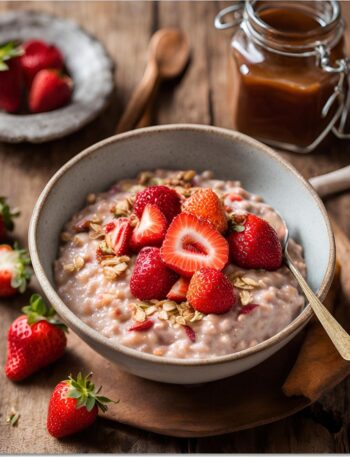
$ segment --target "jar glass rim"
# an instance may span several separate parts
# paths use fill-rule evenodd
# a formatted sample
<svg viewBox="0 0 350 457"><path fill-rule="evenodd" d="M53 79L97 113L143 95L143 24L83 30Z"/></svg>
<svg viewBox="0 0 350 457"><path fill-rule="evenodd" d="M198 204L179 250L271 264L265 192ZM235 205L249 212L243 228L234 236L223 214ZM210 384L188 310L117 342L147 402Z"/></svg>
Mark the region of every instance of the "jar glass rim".
<svg viewBox="0 0 350 457"><path fill-rule="evenodd" d="M339 2L336 0L324 0L320 3L331 5L331 16L324 24L309 31L295 32L285 31L275 28L266 22L257 14L256 7L262 0L247 0L245 8L245 13L251 21L263 31L271 33L277 38L284 39L291 39L302 38L305 40L311 40L313 37L318 38L321 32L323 35L328 33L337 26L341 17ZM275 7L278 3L289 3L285 1L283 2L273 2ZM292 1L292 6L295 7L296 2ZM300 0L299 4L306 3L301 1Z"/></svg>

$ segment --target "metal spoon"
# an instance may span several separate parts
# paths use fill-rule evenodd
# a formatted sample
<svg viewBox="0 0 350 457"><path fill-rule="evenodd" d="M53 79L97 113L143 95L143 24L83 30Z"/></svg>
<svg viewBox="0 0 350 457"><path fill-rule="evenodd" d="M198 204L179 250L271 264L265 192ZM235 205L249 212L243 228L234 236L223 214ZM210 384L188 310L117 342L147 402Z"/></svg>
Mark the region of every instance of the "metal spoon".
<svg viewBox="0 0 350 457"><path fill-rule="evenodd" d="M317 297L299 271L295 266L288 252L289 231L285 221L279 213L279 215L284 225L285 230L285 234L282 246L284 253L284 259L286 264L298 283L318 319L341 356L346 360L350 361L350 336L330 313Z"/></svg>

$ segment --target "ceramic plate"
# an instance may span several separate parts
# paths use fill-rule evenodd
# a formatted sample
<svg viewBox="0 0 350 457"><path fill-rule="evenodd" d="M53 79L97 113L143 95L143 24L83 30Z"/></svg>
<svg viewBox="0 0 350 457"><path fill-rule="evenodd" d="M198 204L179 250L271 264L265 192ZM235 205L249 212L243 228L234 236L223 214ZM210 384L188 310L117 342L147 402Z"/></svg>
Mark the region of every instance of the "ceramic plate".
<svg viewBox="0 0 350 457"><path fill-rule="evenodd" d="M0 112L0 140L15 143L26 141L36 143L44 142L63 137L81 128L94 119L107 104L113 89L113 64L103 45L73 22L57 17L34 11L19 11L5 14L0 17L0 44L12 40L42 39L57 46L64 55L67 69L74 82L74 89L72 102L65 107L47 113L19 115Z"/></svg>

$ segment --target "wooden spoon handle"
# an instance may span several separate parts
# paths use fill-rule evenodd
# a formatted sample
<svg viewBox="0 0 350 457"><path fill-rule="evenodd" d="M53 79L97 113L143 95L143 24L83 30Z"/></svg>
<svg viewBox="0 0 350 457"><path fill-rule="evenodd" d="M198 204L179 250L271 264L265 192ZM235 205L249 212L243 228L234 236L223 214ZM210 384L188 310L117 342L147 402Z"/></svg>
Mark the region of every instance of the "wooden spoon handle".
<svg viewBox="0 0 350 457"><path fill-rule="evenodd" d="M152 96L154 89L156 86L159 78L159 74L157 66L155 62L151 60L148 64L142 79L134 91L122 117L119 122L117 128L117 133L125 132L134 128L144 112Z"/></svg>

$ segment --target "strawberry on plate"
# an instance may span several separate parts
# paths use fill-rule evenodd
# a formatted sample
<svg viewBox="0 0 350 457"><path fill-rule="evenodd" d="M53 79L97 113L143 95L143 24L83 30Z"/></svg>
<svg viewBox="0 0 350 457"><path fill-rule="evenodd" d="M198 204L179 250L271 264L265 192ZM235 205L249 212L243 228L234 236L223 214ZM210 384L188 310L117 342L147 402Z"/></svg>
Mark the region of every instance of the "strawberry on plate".
<svg viewBox="0 0 350 457"><path fill-rule="evenodd" d="M181 210L181 202L180 197L175 190L163 185L159 185L157 186L151 186L141 191L136 194L136 198L133 209L135 213L139 218L142 216L145 206L148 204L157 205L166 218L169 224L172 220Z"/></svg>
<svg viewBox="0 0 350 457"><path fill-rule="evenodd" d="M225 232L227 229L227 220L223 204L215 192L209 188L204 188L198 190L183 203L183 211L187 213L192 214L200 219L208 221L221 233Z"/></svg>
<svg viewBox="0 0 350 457"><path fill-rule="evenodd" d="M4 197L0 196L0 241L4 240L7 236L8 232L13 230L14 229L14 225L13 218L17 217L20 213L16 210L12 211L9 205L7 204L6 197Z"/></svg>
<svg viewBox="0 0 350 457"><path fill-rule="evenodd" d="M177 302L181 302L186 301L186 297L188 289L189 283L189 279L184 277L180 277L170 290L167 295L167 299Z"/></svg>
<svg viewBox="0 0 350 457"><path fill-rule="evenodd" d="M225 238L213 227L211 223L199 219L192 214L184 213L180 213L173 221L169 227L164 240L161 250L161 257L165 264L183 276L192 276L194 272L203 267L210 267L218 270L222 270L228 261L228 244Z"/></svg>
<svg viewBox="0 0 350 457"><path fill-rule="evenodd" d="M282 261L282 247L277 234L273 227L266 221L255 215L249 213L244 220L233 226L233 230L228 239L229 244L231 261L236 265L242 268L255 269L275 270L281 267Z"/></svg>
<svg viewBox="0 0 350 457"><path fill-rule="evenodd" d="M23 52L22 48L18 46L13 42L10 42L0 47L0 109L1 109L9 113L16 113L19 109L21 101L22 89L22 74L19 61L19 56L21 56Z"/></svg>
<svg viewBox="0 0 350 457"><path fill-rule="evenodd" d="M113 249L116 256L120 256L126 254L129 249L129 242L132 231L132 229L129 218L121 217L114 220L105 226L106 237L106 243L109 248Z"/></svg>
<svg viewBox="0 0 350 457"><path fill-rule="evenodd" d="M227 277L223 273L212 268L203 268L196 272L195 272L190 282L187 295L187 299L193 308L198 311L205 314L220 314L225 313L237 304L237 293Z"/></svg>
<svg viewBox="0 0 350 457"><path fill-rule="evenodd" d="M62 54L58 48L41 40L28 40L22 44L24 52L20 59L20 63L24 76L27 87L30 87L34 78L39 71L45 69L53 69L62 70L64 63L64 59Z"/></svg>
<svg viewBox="0 0 350 457"><path fill-rule="evenodd" d="M130 281L130 289L132 294L138 299L143 300L157 299L159 300L164 299L171 288L178 278L178 275L166 266L161 259L159 247L144 247L139 253L137 257Z"/></svg>
<svg viewBox="0 0 350 457"><path fill-rule="evenodd" d="M147 204L144 208L140 221L134 229L131 237L130 244L132 249L137 252L144 246L160 246L164 238L168 224L166 219L159 207L153 204Z"/></svg>
<svg viewBox="0 0 350 457"><path fill-rule="evenodd" d="M16 246L13 248L5 243L0 246L0 297L7 297L12 296L19 292L24 293L32 275L32 271L30 267L30 259L25 249L18 249Z"/></svg>
<svg viewBox="0 0 350 457"><path fill-rule="evenodd" d="M66 326L59 321L53 308L47 308L43 300L38 294L33 294L30 300L30 305L22 308L24 314L17 318L11 325L8 332L8 348L7 359L5 369L6 376L13 381L20 381L26 378L42 368L54 362L63 355L67 342L65 334Z"/></svg>
<svg viewBox="0 0 350 457"><path fill-rule="evenodd" d="M57 70L45 69L38 72L34 78L29 93L29 108L32 113L38 113L51 111L61 107L69 103L71 99L72 91L72 80L67 76L61 75Z"/></svg>
<svg viewBox="0 0 350 457"><path fill-rule="evenodd" d="M67 380L62 381L56 385L49 401L47 421L47 429L50 434L58 439L78 432L90 426L96 419L99 409L103 412L107 411L107 406L112 400L99 395L101 387L97 390L90 379L91 373L84 377L80 372L75 380L71 375Z"/></svg>

